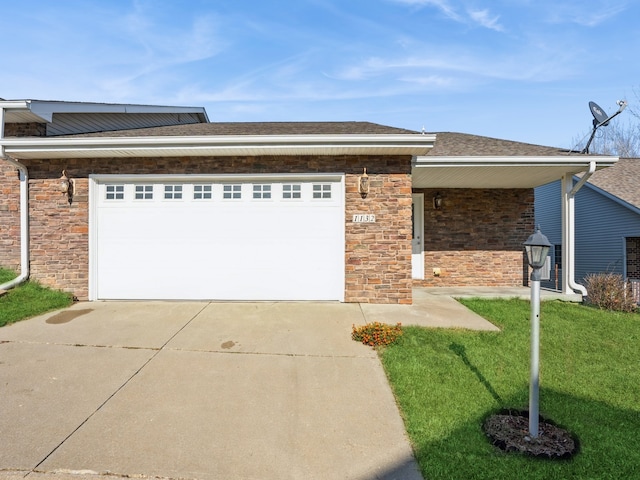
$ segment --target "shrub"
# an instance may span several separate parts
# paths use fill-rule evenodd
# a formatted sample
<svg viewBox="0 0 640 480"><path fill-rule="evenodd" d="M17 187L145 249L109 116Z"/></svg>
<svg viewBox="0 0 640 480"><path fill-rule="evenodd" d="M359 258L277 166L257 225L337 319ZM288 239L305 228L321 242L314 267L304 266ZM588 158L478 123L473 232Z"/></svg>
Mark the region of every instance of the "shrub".
<svg viewBox="0 0 640 480"><path fill-rule="evenodd" d="M621 275L612 273L598 273L596 274L590 274L585 277L585 281L588 294L587 301L591 304L602 309L614 311L632 312L637 309L637 305L633 297L630 284L627 283Z"/></svg>
<svg viewBox="0 0 640 480"><path fill-rule="evenodd" d="M401 323L398 323L394 326L377 322L373 322L357 327L353 324L352 331L352 339L373 347L390 345L396 341L398 337L402 335L402 330Z"/></svg>

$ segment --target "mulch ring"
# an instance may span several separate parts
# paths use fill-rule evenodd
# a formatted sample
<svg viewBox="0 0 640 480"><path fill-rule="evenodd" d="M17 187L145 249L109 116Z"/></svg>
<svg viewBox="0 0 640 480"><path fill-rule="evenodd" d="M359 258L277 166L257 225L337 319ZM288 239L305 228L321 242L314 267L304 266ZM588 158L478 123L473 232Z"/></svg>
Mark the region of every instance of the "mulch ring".
<svg viewBox="0 0 640 480"><path fill-rule="evenodd" d="M486 419L483 425L483 430L493 445L506 452L515 452L539 458L552 459L568 459L578 452L579 446L578 440L570 432L557 426L552 422L539 417L539 433L537 438L532 438L529 434L529 426L528 411L516 411L506 410L497 414L491 415Z"/></svg>

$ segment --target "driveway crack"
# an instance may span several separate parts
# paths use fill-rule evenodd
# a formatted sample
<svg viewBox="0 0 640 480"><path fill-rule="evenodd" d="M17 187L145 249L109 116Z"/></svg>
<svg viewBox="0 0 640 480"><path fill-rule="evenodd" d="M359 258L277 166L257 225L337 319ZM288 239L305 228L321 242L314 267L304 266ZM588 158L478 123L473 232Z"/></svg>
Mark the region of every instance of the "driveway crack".
<svg viewBox="0 0 640 480"><path fill-rule="evenodd" d="M92 412L74 429L39 462L30 471L35 473L39 467L77 432L93 417L113 398L139 374L166 346L196 318L197 318L210 303L207 303L197 312L159 348L148 348L146 349L156 352L148 359ZM71 346L83 347L88 345L72 345ZM135 350L139 347L133 347Z"/></svg>

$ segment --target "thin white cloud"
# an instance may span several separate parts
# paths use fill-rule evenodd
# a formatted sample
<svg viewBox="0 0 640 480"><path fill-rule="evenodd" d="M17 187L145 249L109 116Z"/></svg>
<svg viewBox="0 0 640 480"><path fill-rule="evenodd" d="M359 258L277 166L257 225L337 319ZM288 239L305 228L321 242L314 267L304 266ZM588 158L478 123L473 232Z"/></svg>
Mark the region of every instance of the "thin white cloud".
<svg viewBox="0 0 640 480"><path fill-rule="evenodd" d="M504 27L498 22L500 16L492 14L488 9L476 9L468 8L465 12L461 13L448 0L391 0L397 3L399 3L415 7L433 7L437 9L448 18L457 22L462 23L476 25L500 32L504 31Z"/></svg>
<svg viewBox="0 0 640 480"><path fill-rule="evenodd" d="M468 13L471 19L478 24L483 27L494 30L500 32L504 31L504 27L499 23L499 15L494 15L490 14L488 10L468 10Z"/></svg>
<svg viewBox="0 0 640 480"><path fill-rule="evenodd" d="M152 11L138 7L135 11L125 16L123 24L129 42L142 48L140 52L145 54L147 60L158 65L172 65L210 58L220 52L225 46L225 42L220 39L218 33L218 22L214 15L200 15L188 25L178 25L172 26L154 22Z"/></svg>
<svg viewBox="0 0 640 480"><path fill-rule="evenodd" d="M554 49L549 51L543 50L537 51L539 46L530 50L504 53L499 56L491 55L471 49L464 50L452 48L418 56L410 56L395 58L372 57L358 64L350 65L334 74L335 78L347 81L365 81L375 79L385 79L389 82L401 79L405 81L411 79L420 83L419 79L440 79L435 84L441 87L454 86L464 83L483 81L483 79L491 79L536 82L544 82L553 80L570 78L575 74L570 53L559 53ZM424 47L424 52L434 52L436 49ZM527 58L527 62L523 63L522 58Z"/></svg>
<svg viewBox="0 0 640 480"><path fill-rule="evenodd" d="M587 1L580 1L578 2L570 2L559 4L554 3L549 8L548 13L551 23L573 23L587 27L596 27L620 14L628 8L628 1Z"/></svg>
<svg viewBox="0 0 640 480"><path fill-rule="evenodd" d="M433 7L439 10L447 17L453 20L458 21L463 21L463 19L450 4L447 0L391 0L395 2L416 7Z"/></svg>

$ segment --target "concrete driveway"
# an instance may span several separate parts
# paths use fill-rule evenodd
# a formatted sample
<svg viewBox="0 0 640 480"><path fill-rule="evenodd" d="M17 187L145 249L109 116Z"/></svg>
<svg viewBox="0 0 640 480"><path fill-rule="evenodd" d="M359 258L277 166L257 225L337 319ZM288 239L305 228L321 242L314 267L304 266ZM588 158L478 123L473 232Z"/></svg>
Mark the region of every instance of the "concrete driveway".
<svg viewBox="0 0 640 480"><path fill-rule="evenodd" d="M375 351L350 339L351 324L362 324L374 317L378 320L390 311L353 304L321 303L101 302L77 304L67 310L42 316L0 329L0 384L3 392L0 413L0 478L62 478L101 475L201 479L421 479L394 399Z"/></svg>

